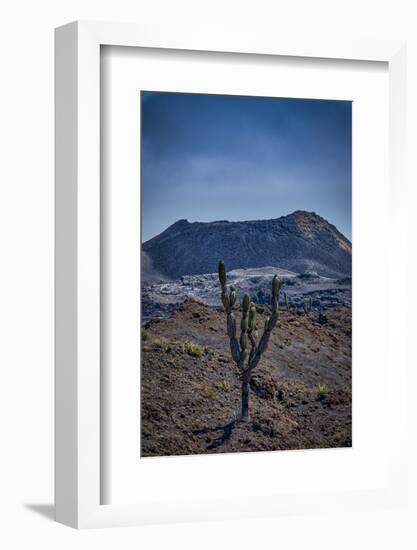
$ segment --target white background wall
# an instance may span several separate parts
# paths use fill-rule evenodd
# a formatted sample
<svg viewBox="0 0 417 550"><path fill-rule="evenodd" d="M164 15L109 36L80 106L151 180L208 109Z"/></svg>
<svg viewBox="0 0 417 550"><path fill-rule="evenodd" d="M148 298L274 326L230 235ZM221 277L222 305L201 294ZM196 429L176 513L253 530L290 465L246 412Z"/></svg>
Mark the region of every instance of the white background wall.
<svg viewBox="0 0 417 550"><path fill-rule="evenodd" d="M52 522L53 480L53 28L71 20L84 19L177 24L213 24L213 33L217 23L248 27L248 31L300 34L321 33L401 38L409 39L409 159L410 181L417 182L413 158L416 150L417 46L417 18L413 11L413 1L336 0L250 1L126 0L11 0L0 9L1 76L0 97L0 184L2 195L0 202L0 373L0 546L5 549L24 548L124 548L193 548L253 548L280 547L286 550L302 548L344 548L359 547L408 549L416 547L415 510L389 511L365 515L290 517L267 520L197 525L158 526L85 532L77 532ZM413 282L416 264L414 251L410 250L410 336L413 337ZM415 188L410 188L410 231L417 236ZM410 371L410 396L414 397L416 376ZM413 491L411 501L416 503L415 476L412 470ZM410 411L416 419L416 406L411 402ZM393 401L386 406L395 406L395 391L393 387Z"/></svg>

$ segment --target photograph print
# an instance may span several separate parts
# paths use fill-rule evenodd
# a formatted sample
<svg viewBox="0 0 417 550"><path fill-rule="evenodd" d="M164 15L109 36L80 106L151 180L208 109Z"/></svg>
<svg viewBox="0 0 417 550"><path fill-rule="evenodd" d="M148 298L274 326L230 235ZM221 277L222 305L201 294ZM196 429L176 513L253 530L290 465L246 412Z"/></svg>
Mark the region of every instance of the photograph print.
<svg viewBox="0 0 417 550"><path fill-rule="evenodd" d="M140 91L141 184L141 235L140 404L141 458L176 455L342 448L352 446L352 103L347 101Z"/></svg>

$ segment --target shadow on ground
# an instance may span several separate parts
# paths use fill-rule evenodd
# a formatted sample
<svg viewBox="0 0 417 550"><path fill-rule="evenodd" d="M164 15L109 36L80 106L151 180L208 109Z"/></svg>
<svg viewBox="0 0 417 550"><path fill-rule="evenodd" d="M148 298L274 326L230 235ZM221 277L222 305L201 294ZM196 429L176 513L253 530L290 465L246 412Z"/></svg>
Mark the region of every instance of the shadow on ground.
<svg viewBox="0 0 417 550"><path fill-rule="evenodd" d="M234 428L237 421L232 421L224 425L220 426L205 428L193 431L195 435L205 434L213 432L223 432L206 446L207 449L214 449L220 446L230 439Z"/></svg>

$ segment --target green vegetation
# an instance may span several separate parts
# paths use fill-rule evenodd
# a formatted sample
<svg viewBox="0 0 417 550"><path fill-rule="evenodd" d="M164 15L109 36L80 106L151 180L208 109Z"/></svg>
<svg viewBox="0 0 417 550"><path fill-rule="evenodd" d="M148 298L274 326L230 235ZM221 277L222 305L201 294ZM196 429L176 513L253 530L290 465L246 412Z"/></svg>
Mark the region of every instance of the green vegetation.
<svg viewBox="0 0 417 550"><path fill-rule="evenodd" d="M318 390L319 398L321 399L328 395L329 391L329 389L327 385L325 384L319 384L318 386Z"/></svg>
<svg viewBox="0 0 417 550"><path fill-rule="evenodd" d="M192 341L187 341L183 342L183 351L187 353L189 355L195 357L200 357L204 355L209 353L209 349L208 346L201 346L198 344Z"/></svg>
<svg viewBox="0 0 417 550"><path fill-rule="evenodd" d="M175 350L185 353L193 357L200 357L204 355L208 355L210 352L210 348L206 345L202 346L190 340L183 341L181 340L169 340L171 341L164 340L164 341L159 338L155 338L152 342L154 346L165 350L166 354L167 353L175 352ZM145 338L147 340L149 337L148 333Z"/></svg>

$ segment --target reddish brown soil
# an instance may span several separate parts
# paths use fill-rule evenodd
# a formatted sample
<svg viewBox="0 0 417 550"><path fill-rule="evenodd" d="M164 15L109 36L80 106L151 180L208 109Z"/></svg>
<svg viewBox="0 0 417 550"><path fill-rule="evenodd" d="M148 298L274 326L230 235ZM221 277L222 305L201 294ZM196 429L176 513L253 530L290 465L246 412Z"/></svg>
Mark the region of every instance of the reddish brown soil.
<svg viewBox="0 0 417 550"><path fill-rule="evenodd" d="M323 311L320 318L317 313L305 314L284 311L271 338L269 347L252 375L250 397L250 421L246 423L237 421L241 389L238 369L230 357L228 338L225 331L225 314L193 300L186 300L169 319L149 322L145 327L142 336L141 404L142 456L151 456L291 449L351 447L351 310L343 307ZM258 306L258 326L263 326L263 319L269 310L264 306ZM198 357L193 356L193 350L184 345L185 340L205 347L197 350Z"/></svg>

